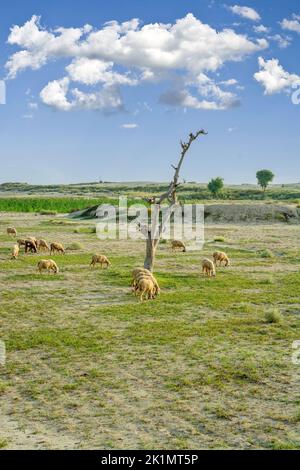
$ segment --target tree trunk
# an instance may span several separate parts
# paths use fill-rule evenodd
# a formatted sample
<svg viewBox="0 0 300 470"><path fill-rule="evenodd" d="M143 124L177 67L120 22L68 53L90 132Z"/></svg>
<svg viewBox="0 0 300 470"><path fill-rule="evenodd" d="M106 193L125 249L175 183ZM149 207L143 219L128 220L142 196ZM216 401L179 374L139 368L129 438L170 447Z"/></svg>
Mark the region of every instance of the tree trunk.
<svg viewBox="0 0 300 470"><path fill-rule="evenodd" d="M139 228L145 236L147 240L146 243L146 254L144 262L144 268L145 268L152 272L153 271L156 251L158 245L166 224L169 220L171 215L172 209L177 203L177 198L176 191L179 184L179 178L180 170L186 154L192 143L194 141L201 135L206 135L207 133L202 129L196 132L196 134L190 133L188 142L186 143L180 142L181 146L181 154L177 166L172 165L172 168L175 170L173 178L169 186L168 190L159 197L153 197L147 200L150 204L154 204L158 211L156 214L157 218L150 230L149 227L139 225ZM159 221L159 209L164 200L167 200L169 205L167 215L163 219L161 223Z"/></svg>
<svg viewBox="0 0 300 470"><path fill-rule="evenodd" d="M146 255L144 263L144 268L149 270L149 271L153 272L156 250L159 240L153 240L152 237L151 232L149 232L147 241L146 246Z"/></svg>

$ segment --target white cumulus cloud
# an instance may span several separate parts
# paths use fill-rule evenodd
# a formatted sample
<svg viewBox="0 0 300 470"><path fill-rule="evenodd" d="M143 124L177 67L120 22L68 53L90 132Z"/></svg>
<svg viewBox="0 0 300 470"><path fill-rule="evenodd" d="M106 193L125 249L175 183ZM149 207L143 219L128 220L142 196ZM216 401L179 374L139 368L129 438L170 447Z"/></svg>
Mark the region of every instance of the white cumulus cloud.
<svg viewBox="0 0 300 470"><path fill-rule="evenodd" d="M237 100L227 92L222 91L212 77L210 83L199 83L198 77L202 74L215 74L225 63L243 61L248 56L269 47L266 39L251 40L244 34L237 34L233 29L224 29L219 32L190 13L172 24L154 23L141 25L138 19L134 18L125 22L110 21L98 29L88 25L78 28L58 28L54 30L42 28L39 17L35 15L22 26L15 25L11 28L7 43L20 49L11 55L6 64L9 79L13 79L25 69L37 70L49 62L63 58L71 60L66 67L64 78L53 80L44 87L40 94L42 101L46 104L62 111L67 111L79 107L87 109L105 109L110 105L114 111L123 107L119 88L123 86L135 86L148 82L155 84L163 80L174 80L174 76L184 77L185 86L181 91L181 96L185 96L184 106L215 109L223 109L230 106ZM87 92L72 87L72 82L94 88ZM241 7L244 13L253 17L253 13L246 7Z"/></svg>
<svg viewBox="0 0 300 470"><path fill-rule="evenodd" d="M267 27L261 24L262 25L254 26L253 25L253 30L257 33L268 33L270 30L271 29Z"/></svg>
<svg viewBox="0 0 300 470"><path fill-rule="evenodd" d="M285 18L280 23L282 29L294 32L298 32L296 33L300 34L300 15L294 14L292 15L292 19L289 20Z"/></svg>
<svg viewBox="0 0 300 470"><path fill-rule="evenodd" d="M259 63L260 71L254 74L255 80L263 86L265 90L265 95L270 95L281 92L286 91L290 91L294 87L300 85L300 76L287 72L280 64L278 59L265 60L261 57L259 57Z"/></svg>
<svg viewBox="0 0 300 470"><path fill-rule="evenodd" d="M233 6L229 6L229 8L233 13L238 15L244 18L246 18L253 21L259 21L261 18L258 12L252 8L251 7L235 5Z"/></svg>

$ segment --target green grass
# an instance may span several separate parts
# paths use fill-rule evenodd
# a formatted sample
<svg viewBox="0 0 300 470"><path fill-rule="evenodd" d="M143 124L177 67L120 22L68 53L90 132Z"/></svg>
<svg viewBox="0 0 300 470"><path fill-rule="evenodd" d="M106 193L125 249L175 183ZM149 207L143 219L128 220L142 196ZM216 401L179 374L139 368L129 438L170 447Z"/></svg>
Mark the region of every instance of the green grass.
<svg viewBox="0 0 300 470"><path fill-rule="evenodd" d="M298 227L277 225L257 226L219 226L214 225L206 227L207 239L213 240L226 232L226 251L233 262L230 268L218 267L216 278L208 279L201 276L201 259L212 255L216 245L208 243L201 252L172 253L168 243L158 246L155 274L161 287L161 293L155 300L141 303L130 292L131 270L142 264L145 247L143 241L99 241L91 231L90 223L79 221L71 225L46 223L42 216L19 214L14 220L26 234L39 232L41 238L59 240L67 247L76 242L84 249L53 257L61 269L59 275L37 274L36 269L37 262L48 255L22 255L16 263L7 258L12 241L4 234L0 240L0 338L7 343L7 363L5 369L0 371L0 412L11 419L36 437L35 448L60 448L67 437L66 448L172 449L227 448L292 449L299 448L299 407L298 386L293 381L299 372L291 362L292 342L299 339L299 295L300 287ZM107 270L89 268L92 253L106 253L113 265ZM9 448L14 445L14 432L6 428L3 435ZM260 252L266 247L274 253L282 253L270 258L262 258ZM267 320L266 314L281 311L281 321Z"/></svg>

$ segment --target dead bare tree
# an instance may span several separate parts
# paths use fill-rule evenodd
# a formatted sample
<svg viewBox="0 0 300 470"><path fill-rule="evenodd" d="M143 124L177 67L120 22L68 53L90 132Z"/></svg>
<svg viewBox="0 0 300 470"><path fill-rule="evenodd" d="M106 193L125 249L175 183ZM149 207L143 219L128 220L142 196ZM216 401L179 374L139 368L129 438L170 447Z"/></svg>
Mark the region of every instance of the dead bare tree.
<svg viewBox="0 0 300 470"><path fill-rule="evenodd" d="M181 149L180 159L177 166L171 165L174 170L174 175L172 181L171 181L167 191L157 197L155 196L147 200L156 211L156 217L154 217L154 222L151 226L147 225L139 225L140 230L146 238L146 254L144 263L144 267L152 272L154 265L156 250L165 227L168 222L174 208L178 203L176 191L180 184L179 181L180 171L185 157L192 143L201 135L205 135L208 133L201 129L194 134L190 132L188 142L184 143L180 141ZM159 214L160 207L165 200L169 204L168 209L166 212L167 215L160 221Z"/></svg>

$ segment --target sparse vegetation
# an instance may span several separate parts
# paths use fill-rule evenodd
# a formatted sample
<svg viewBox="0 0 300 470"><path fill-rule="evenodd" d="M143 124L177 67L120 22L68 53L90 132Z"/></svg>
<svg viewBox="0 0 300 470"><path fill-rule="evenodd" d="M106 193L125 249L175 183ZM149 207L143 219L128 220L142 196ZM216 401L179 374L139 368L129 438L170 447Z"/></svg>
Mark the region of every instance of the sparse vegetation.
<svg viewBox="0 0 300 470"><path fill-rule="evenodd" d="M132 268L140 266L144 255L144 241L100 241L91 232L91 221L80 221L58 225L52 224L42 215L28 214L4 214L0 216L0 274L1 292L0 315L0 338L6 342L8 357L5 369L0 369L0 424L5 417L5 428L0 426L0 439L10 448L22 441L35 448L145 448L149 449L240 448L300 448L297 400L298 388L289 380L296 370L289 357L292 342L299 339L300 319L298 313L300 283L299 260L295 253L299 253L299 226L274 224L252 226L235 224L219 227L215 224L206 226L206 238L213 241L222 232L230 243L225 250L233 261L232 268L217 268L217 277L210 279L201 276L201 259L211 257L214 247L208 243L200 252L172 253L169 244L159 244L155 274L162 292L155 300L141 303L132 295L130 288ZM57 275L36 273L37 262L46 255L21 254L18 263L9 259L12 242L4 231L8 225L17 226L19 235L32 234L49 241L58 240L67 247L74 242L74 227L77 231L76 240L85 250L52 256L61 269ZM106 254L113 263L109 270L89 269L92 254L99 252ZM285 320L279 323L266 321L265 312L279 308ZM267 244L271 253L281 253L279 257L262 258L260 254Z"/></svg>

